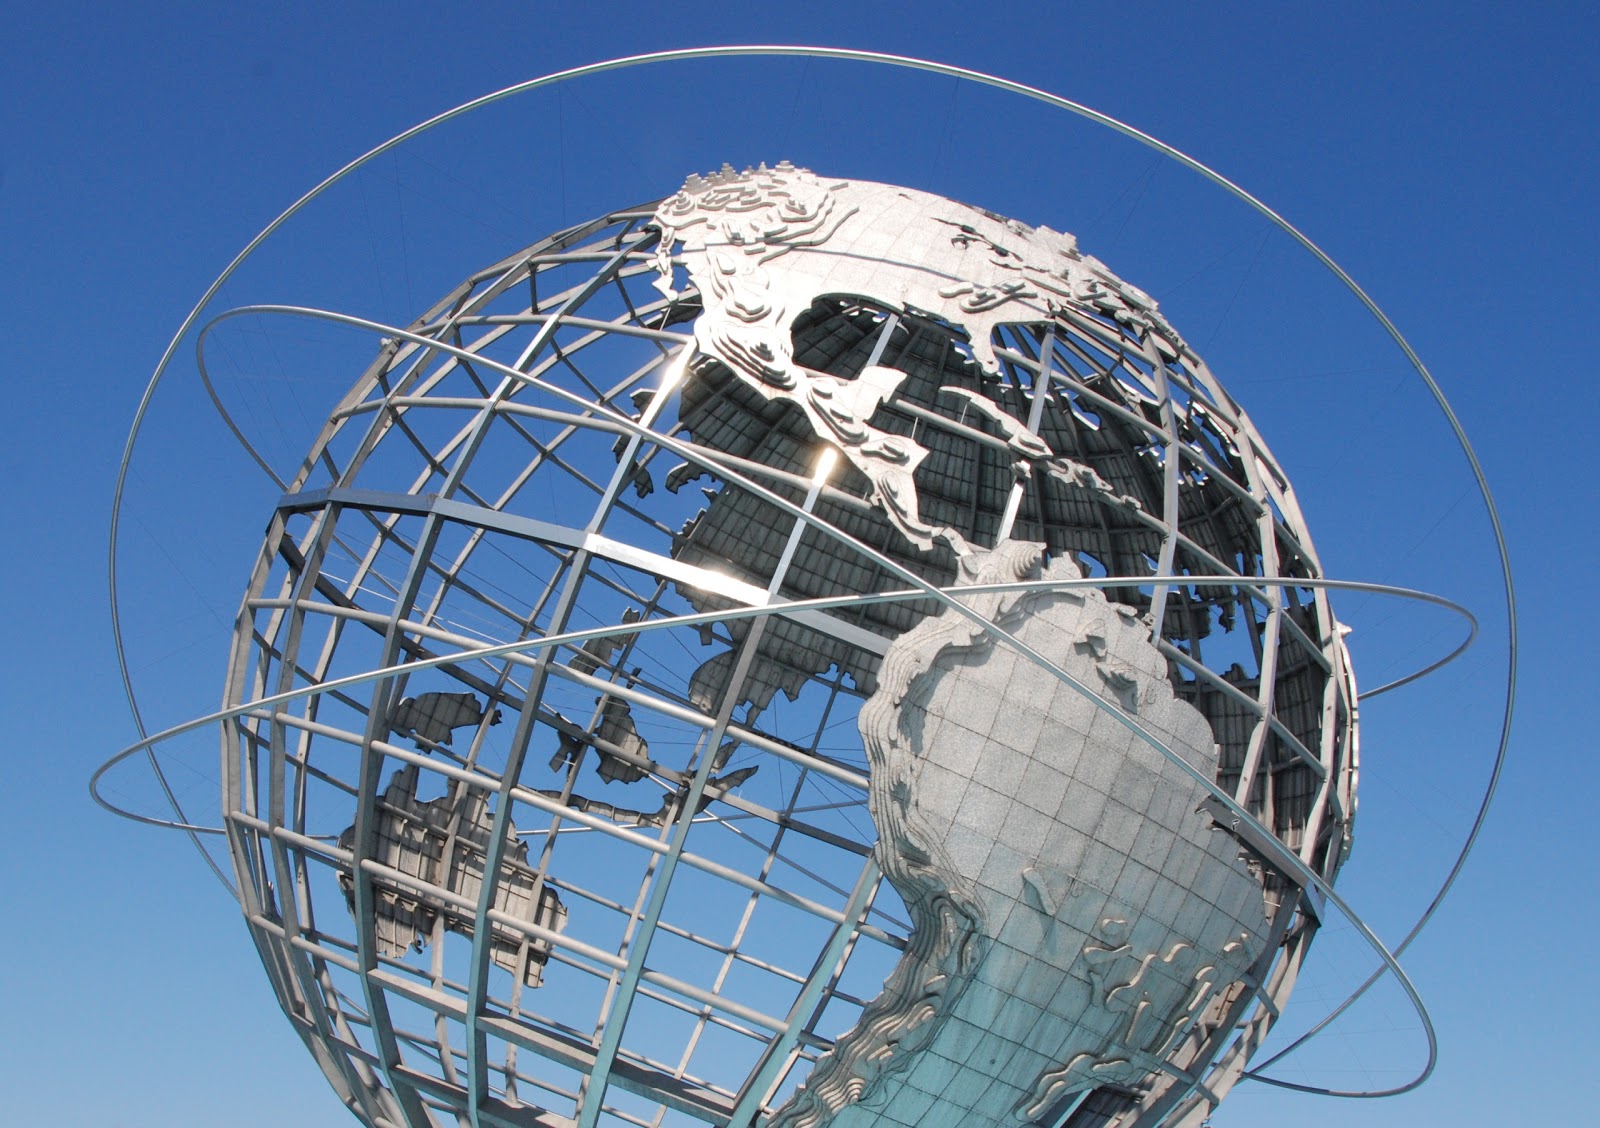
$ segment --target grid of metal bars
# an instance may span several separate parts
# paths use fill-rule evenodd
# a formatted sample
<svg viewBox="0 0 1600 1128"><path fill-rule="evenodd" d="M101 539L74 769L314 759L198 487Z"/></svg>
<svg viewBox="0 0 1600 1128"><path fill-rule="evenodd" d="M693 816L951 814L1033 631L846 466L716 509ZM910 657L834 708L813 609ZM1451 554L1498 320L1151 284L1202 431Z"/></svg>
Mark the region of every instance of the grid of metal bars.
<svg viewBox="0 0 1600 1128"><path fill-rule="evenodd" d="M879 989L910 928L876 866L855 711L872 690L882 648L938 605L930 597L652 628L677 616L903 587L875 554L942 586L955 578L949 551L911 549L867 500L867 482L831 460L798 413L762 401L715 363L689 363L695 295L667 301L653 289L655 237L648 208L616 213L549 238L466 280L409 330L445 348L392 339L333 412L273 519L240 615L226 697L230 705L404 661L600 628L610 634L491 660L473 659L244 715L225 735L224 812L246 917L284 1008L350 1108L371 1125L741 1124L779 1105ZM1001 329L1002 379L984 379L949 327L845 296L820 302L794 330L798 363L847 378L875 357L911 375L873 425L912 436L931 452L917 474L923 516L984 545L1005 534L1076 555L1087 574L1113 577L1106 594L1148 615L1178 692L1209 717L1222 753L1219 783L1312 868L1331 878L1347 847L1356 761L1352 681L1324 591L1254 578L1321 575L1289 486L1258 434L1205 368L1165 356L1113 322L1069 308L1054 323ZM1141 1105L1103 1093L1092 1106L1144 1125L1227 1091L1289 990L1317 920L1281 889L1273 943L1228 1017L1242 1031L1213 1064L1194 1046L1173 1077L1211 1073L1204 1083L1161 1086ZM937 391L954 384L990 401L1101 478L1103 491L1036 474L1015 498L1005 436L980 413ZM826 529L773 505L769 490ZM528 874L520 901L500 888Z"/></svg>

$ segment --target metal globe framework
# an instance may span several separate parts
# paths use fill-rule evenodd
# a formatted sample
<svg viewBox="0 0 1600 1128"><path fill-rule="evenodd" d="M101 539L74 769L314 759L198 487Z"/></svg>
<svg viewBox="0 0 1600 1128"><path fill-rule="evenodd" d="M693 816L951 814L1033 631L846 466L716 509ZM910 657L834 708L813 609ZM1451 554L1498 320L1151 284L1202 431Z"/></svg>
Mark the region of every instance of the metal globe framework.
<svg viewBox="0 0 1600 1128"><path fill-rule="evenodd" d="M223 797L245 912L284 1004L343 1095L371 1121L426 1123L427 1108L528 1124L530 1108L592 1124L596 1108L624 1122L655 1123L668 1109L727 1124L770 1112L860 1015L914 930L873 855L866 759L852 729L886 646L938 607L927 597L672 626L673 619L782 600L838 600L903 591L905 572L945 589L960 578L956 550L899 536L866 475L848 473L799 412L763 400L693 340L706 304L696 291L662 296L660 208L618 212L549 238L469 279L384 349L332 416L278 509L242 613L226 701L233 706L358 672L503 642L598 628L608 633L495 660L462 660L239 718L229 739ZM996 327L997 375L987 376L951 325L854 296L823 297L796 321L792 352L801 370L859 381L873 367L908 373L906 386L871 417L877 430L912 437L930 452L915 477L922 517L953 527L968 550L1012 540L1083 562L1113 605L1147 617L1178 694L1208 718L1222 753L1216 782L1301 860L1330 881L1347 845L1355 762L1351 681L1325 591L1252 578L1319 574L1285 479L1246 417L1155 312L1107 293L1048 322L1010 321ZM1253 982L1221 1011L1264 1027L1280 1008L1316 923L1297 898L1268 881L1274 910ZM1073 453L1065 468L1016 466L1025 423L1043 446ZM1139 1103L1113 1086L1085 1116ZM764 177L728 172L703 190L733 190ZM1158 574L1219 578L1207 587L1147 581ZM1223 1089L1247 1054L1238 1048L1211 1090ZM1186 1091L1146 1098L1163 1115ZM792 190L798 169L765 177Z"/></svg>
<svg viewBox="0 0 1600 1128"><path fill-rule="evenodd" d="M957 619L1059 683L1147 745L1146 771L1207 792L1203 809L1259 881L1264 925L1233 981L1203 998L1137 1070L1060 1083L1014 1114L1039 1125L1198 1123L1243 1073L1292 988L1349 845L1357 762L1355 686L1323 576L1287 479L1239 407L1144 295L1100 268L1095 288L1038 300L929 283L970 320L872 289L818 291L786 317L788 357L706 328L748 295L707 292L716 250L684 241L669 200L612 213L549 237L472 276L404 331L318 311L252 306L223 316L312 315L385 333L377 357L334 411L277 508L239 616L225 702L224 821L245 916L283 1007L346 1104L369 1124L807 1123L804 1086L861 1024L925 923L882 846L872 741L856 735L895 641ZM1216 759L1203 771L1138 718L1137 674L1094 653L1099 685L1018 626L1018 600L1070 592L1146 635L1170 695L1206 720ZM788 167L691 179L691 199L805 177ZM976 210L966 243L1034 231ZM1039 547L1012 575L984 566L1009 543ZM822 400L782 387L788 362ZM918 1120L854 1120L850 1102L827 1110L839 1125ZM915 471L885 470L911 445Z"/></svg>

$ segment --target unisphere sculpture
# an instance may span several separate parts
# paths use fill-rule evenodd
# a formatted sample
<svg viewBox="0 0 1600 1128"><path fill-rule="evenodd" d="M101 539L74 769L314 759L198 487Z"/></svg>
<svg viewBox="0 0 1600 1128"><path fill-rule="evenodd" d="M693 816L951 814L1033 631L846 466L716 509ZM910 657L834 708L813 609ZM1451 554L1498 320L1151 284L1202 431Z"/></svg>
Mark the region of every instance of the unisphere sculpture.
<svg viewBox="0 0 1600 1128"><path fill-rule="evenodd" d="M225 818L246 918L285 1010L347 1105L369 1124L607 1124L1056 1126L1198 1124L1240 1075L1291 988L1322 911L1305 869L1331 880L1348 850L1357 754L1353 678L1311 543L1284 475L1241 410L1148 298L1062 235L910 189L833 179L783 164L692 178L675 197L556 233L471 277L380 350L332 413L274 515L237 624L227 695L230 706L397 665L402 673L244 713L225 732Z"/></svg>

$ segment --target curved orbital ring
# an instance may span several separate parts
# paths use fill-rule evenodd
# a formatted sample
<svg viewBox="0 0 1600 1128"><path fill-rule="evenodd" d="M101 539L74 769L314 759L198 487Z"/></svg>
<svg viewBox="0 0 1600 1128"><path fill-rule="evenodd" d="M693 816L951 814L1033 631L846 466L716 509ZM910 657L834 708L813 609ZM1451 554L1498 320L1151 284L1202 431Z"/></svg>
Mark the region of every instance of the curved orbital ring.
<svg viewBox="0 0 1600 1128"><path fill-rule="evenodd" d="M1315 257L1377 320L1428 389L1467 460L1491 526L1501 572L1507 616L1507 672L1505 701L1493 766L1480 805L1457 858L1424 912L1391 954L1330 888L1324 892L1384 958L1383 965L1333 1012L1292 1045L1243 1076L1285 1087L1328 1095L1367 1097L1405 1092L1421 1083L1434 1066L1434 1035L1419 998L1395 961L1422 931L1456 881L1486 821L1507 756L1514 703L1519 646L1515 590L1503 526L1483 468L1459 420L1436 380L1404 336L1362 288L1315 243L1258 198L1200 161L1122 121L1049 92L978 71L917 58L844 48L785 45L731 45L655 52L602 61L521 82L468 101L401 132L336 171L298 199L247 244L202 295L169 342L139 402L119 466L110 523L108 563L111 614L119 670L140 741L109 761L95 775L94 789L107 769L138 751L145 751L164 795L178 819L171 822L127 814L139 820L185 830L224 885L232 888L197 836L213 829L188 823L152 749L160 740L222 718L218 715L149 737L132 683L126 655L118 593L117 559L123 498L132 456L152 399L181 342L222 287L260 245L306 205L348 175L410 139L473 110L525 92L587 76L661 62L765 56L832 59L898 67L976 82L1062 109L1123 134L1203 176L1255 210ZM1395 973L1422 1017L1430 1044L1429 1063L1420 1076L1406 1085L1380 1092L1339 1091L1269 1078L1260 1072L1318 1032L1352 1004L1388 970ZM1215 787L1110 705L1106 706L1122 723L1213 791ZM979 624L1073 685L1069 676L991 624ZM1470 639L1445 659L1362 696L1388 691L1436 669L1464 649ZM1372 584L1365 589L1420 598L1461 610L1441 598ZM318 313L293 307L250 307L255 312ZM223 411L224 419L254 457L255 453ZM381 329L377 324L346 318L346 323ZM1359 586L1328 581L1330 587Z"/></svg>

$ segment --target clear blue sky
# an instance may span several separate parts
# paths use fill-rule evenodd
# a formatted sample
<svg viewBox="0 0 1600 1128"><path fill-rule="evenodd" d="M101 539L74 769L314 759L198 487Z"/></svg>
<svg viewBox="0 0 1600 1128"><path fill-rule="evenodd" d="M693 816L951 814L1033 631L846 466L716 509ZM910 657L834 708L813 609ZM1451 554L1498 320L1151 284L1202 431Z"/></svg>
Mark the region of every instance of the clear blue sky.
<svg viewBox="0 0 1600 1128"><path fill-rule="evenodd" d="M0 274L9 416L0 705L7 727L7 824L0 841L9 966L0 1052L8 1123L333 1126L349 1122L273 1002L236 911L180 838L114 821L84 793L93 766L134 737L114 663L103 574L111 489L127 423L168 337L207 284L254 233L311 184L373 144L439 110L520 79L606 57L702 43L809 41L931 57L1037 85L1116 115L1194 154L1264 198L1329 250L1390 313L1449 391L1499 493L1523 600L1523 691L1502 799L1456 895L1406 960L1438 1022L1444 1061L1428 1087L1395 1101L1342 1103L1242 1086L1216 1116L1216 1126L1589 1123L1600 977L1588 950L1600 923L1590 842L1597 790L1594 622L1579 594L1595 574L1594 349L1600 191L1600 19L1588 5L897 4L842 4L301 5L6 5L0 60ZM1254 416L1296 481L1330 573L1439 589L1485 615L1486 641L1450 676L1366 711L1362 822L1344 890L1391 940L1420 909L1468 822L1492 752L1503 619L1483 523L1461 461L1393 353L1284 241L1189 177L1070 121L956 83L835 66L779 63L661 69L530 101L365 176L239 286L236 300L338 300L397 319L417 311L470 270L568 220L665 194L710 162L789 158L835 176L901 180L1065 230L1159 299ZM141 686L161 722L220 697L218 637L244 576L208 578L266 518L238 465L209 461L215 420L178 398L165 416L172 444L138 484L151 522L225 491L241 498L241 518L143 552L129 617L141 631ZM1421 1037L1392 993L1306 1054L1293 1076L1353 1088L1402 1078ZM1444 641L1440 620L1347 600L1358 673L1369 686ZM1330 934L1325 969L1309 977L1290 1014L1303 1020L1367 965ZM203 797L210 743L200 744L184 786ZM303 395L320 404L356 375L349 367Z"/></svg>

